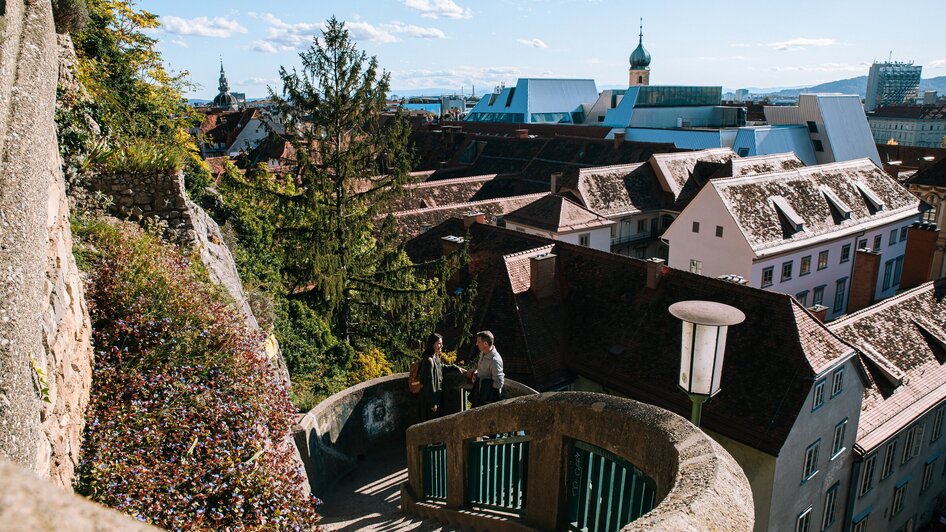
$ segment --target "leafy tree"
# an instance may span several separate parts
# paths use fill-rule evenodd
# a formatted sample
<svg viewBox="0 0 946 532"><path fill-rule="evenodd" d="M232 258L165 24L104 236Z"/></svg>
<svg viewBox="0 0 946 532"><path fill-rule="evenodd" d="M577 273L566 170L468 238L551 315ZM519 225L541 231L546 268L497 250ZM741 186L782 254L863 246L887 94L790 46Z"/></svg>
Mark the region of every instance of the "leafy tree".
<svg viewBox="0 0 946 532"><path fill-rule="evenodd" d="M328 316L333 335L363 353L376 346L393 355L416 347L416 341L430 331L445 313L447 298L444 281L450 274L447 261L422 265L413 265L401 248L394 246L393 223L389 220L378 229L378 218L410 179L411 154L408 147L409 126L401 115L382 121L382 112L389 86L389 75L379 70L376 58L368 58L350 39L344 24L333 17L308 51L301 53L302 70L280 68L282 92L272 95L280 108L288 131L293 135L295 152L294 169L300 192L295 194L277 193L281 224L278 234L285 257L284 273L295 295Z"/></svg>

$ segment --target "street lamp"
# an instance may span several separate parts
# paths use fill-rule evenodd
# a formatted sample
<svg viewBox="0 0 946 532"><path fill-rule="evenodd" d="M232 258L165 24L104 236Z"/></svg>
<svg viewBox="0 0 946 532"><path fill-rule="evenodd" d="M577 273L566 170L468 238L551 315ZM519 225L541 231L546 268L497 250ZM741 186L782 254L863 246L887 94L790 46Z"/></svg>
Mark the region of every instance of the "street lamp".
<svg viewBox="0 0 946 532"><path fill-rule="evenodd" d="M734 307L716 302L696 300L675 303L669 307L669 312L683 322L680 371L678 384L689 396L693 404L691 416L691 421L696 427L700 425L702 403L719 392L728 326L740 323L745 319L744 313Z"/></svg>

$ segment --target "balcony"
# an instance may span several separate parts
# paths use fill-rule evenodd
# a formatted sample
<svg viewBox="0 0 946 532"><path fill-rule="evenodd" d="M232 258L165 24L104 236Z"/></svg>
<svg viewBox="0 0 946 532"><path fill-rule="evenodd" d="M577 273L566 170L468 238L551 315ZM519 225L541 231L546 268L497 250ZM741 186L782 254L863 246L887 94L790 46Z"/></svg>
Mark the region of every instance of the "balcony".
<svg viewBox="0 0 946 532"><path fill-rule="evenodd" d="M613 252L642 244L648 244L658 239L661 234L662 236L663 231L645 231L647 232L638 233L611 238L611 251Z"/></svg>
<svg viewBox="0 0 946 532"><path fill-rule="evenodd" d="M418 398L407 391L406 373L369 381L330 397L306 415L297 427L296 438L314 493L324 499L322 524L330 529L353 530L372 526L393 529L431 528L437 522L464 529L517 530L563 529L616 530L751 529L754 520L750 487L741 469L720 446L687 421L662 409L623 398L583 392L537 393L521 384L507 381L502 402L463 412L464 382L457 370L445 372L446 417L415 425Z"/></svg>

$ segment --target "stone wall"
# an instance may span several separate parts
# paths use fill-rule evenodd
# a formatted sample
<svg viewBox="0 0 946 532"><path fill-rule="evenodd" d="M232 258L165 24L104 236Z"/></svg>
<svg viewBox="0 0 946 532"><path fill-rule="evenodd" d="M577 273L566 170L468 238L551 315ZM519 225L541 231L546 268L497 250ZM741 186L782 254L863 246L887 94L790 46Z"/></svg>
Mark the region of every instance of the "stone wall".
<svg viewBox="0 0 946 532"><path fill-rule="evenodd" d="M37 449L43 448L40 425L41 405L38 374L32 369L31 359L42 358L44 351L42 326L48 303L44 298L49 237L47 233L48 186L58 171L58 149L55 136L54 117L57 69L56 44L50 3L41 1L7 0L0 21L0 455L25 468L37 468Z"/></svg>

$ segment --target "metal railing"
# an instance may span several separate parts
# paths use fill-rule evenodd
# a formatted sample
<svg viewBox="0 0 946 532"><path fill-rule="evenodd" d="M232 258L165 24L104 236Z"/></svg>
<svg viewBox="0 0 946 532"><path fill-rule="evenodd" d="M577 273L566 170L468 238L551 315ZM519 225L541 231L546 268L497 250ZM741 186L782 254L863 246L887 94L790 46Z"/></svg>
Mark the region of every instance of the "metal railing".
<svg viewBox="0 0 946 532"><path fill-rule="evenodd" d="M445 501L447 498L447 451L445 443L427 445L423 451L423 495L425 500Z"/></svg>
<svg viewBox="0 0 946 532"><path fill-rule="evenodd" d="M471 442L469 448L469 476L468 503L475 508L501 511L522 515L525 509L528 466L529 440L528 436L511 436Z"/></svg>
<svg viewBox="0 0 946 532"><path fill-rule="evenodd" d="M647 231L646 232L620 236L611 238L611 244L612 249L620 247L627 246L637 243L649 242L657 239L663 232Z"/></svg>
<svg viewBox="0 0 946 532"><path fill-rule="evenodd" d="M573 439L568 461L567 516L569 530L595 532L617 531L652 510L656 502L656 489L654 481L632 464L600 448Z"/></svg>

